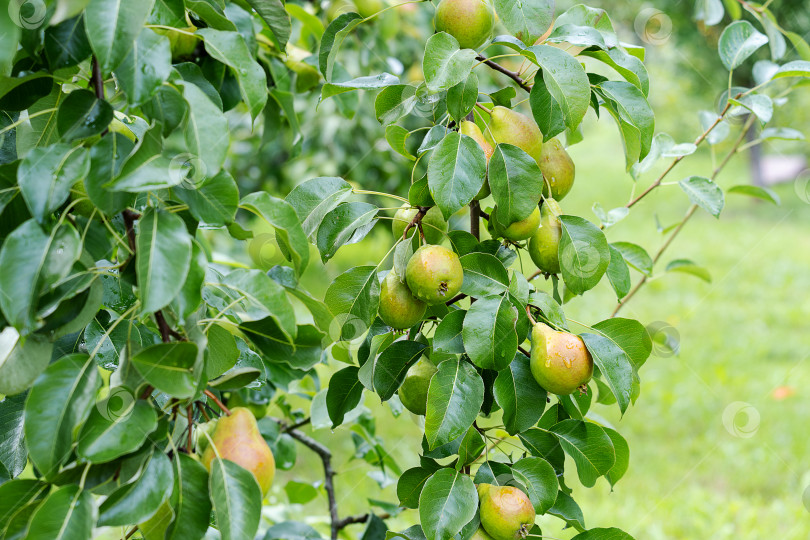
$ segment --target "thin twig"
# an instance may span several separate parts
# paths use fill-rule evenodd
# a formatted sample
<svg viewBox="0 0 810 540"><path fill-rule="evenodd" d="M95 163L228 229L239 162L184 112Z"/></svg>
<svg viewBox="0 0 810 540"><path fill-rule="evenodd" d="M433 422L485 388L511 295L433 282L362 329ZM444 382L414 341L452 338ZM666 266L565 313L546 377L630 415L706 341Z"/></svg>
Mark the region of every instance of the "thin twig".
<svg viewBox="0 0 810 540"><path fill-rule="evenodd" d="M531 356L530 352L526 351L522 346L518 346L518 350L527 357L530 358L531 358Z"/></svg>
<svg viewBox="0 0 810 540"><path fill-rule="evenodd" d="M405 227L402 238L403 240L407 239L408 234L411 229L415 227L419 228L421 235L422 231L421 224L422 220L430 208L428 207L420 207L417 213L411 222Z"/></svg>
<svg viewBox="0 0 810 540"><path fill-rule="evenodd" d="M513 80L523 89L527 92L531 92L531 86L525 81L515 72L509 70L497 63L488 59L484 55L480 55L475 58L494 70L499 72L509 77Z"/></svg>
<svg viewBox="0 0 810 540"><path fill-rule="evenodd" d="M338 531L352 524L356 524L363 523L367 522L370 518L372 514L368 513L363 515L351 516L341 519L338 523ZM383 520L391 517L390 513L382 513L376 516Z"/></svg>
<svg viewBox="0 0 810 540"><path fill-rule="evenodd" d="M311 423L311 417L308 417L295 424L293 424L289 426L284 427L281 431L286 433L290 431L307 425Z"/></svg>
<svg viewBox="0 0 810 540"><path fill-rule="evenodd" d="M450 306L462 300L468 296L465 294L460 294L455 297L446 303L447 306Z"/></svg>
<svg viewBox="0 0 810 540"><path fill-rule="evenodd" d="M469 205L470 209L470 231L472 235L477 239L475 240L480 240L480 220L481 212L480 205L478 201L473 200Z"/></svg>
<svg viewBox="0 0 810 540"><path fill-rule="evenodd" d="M231 410L226 406L225 406L223 402L213 394L209 389L204 390L204 394L214 402L226 415L231 416Z"/></svg>

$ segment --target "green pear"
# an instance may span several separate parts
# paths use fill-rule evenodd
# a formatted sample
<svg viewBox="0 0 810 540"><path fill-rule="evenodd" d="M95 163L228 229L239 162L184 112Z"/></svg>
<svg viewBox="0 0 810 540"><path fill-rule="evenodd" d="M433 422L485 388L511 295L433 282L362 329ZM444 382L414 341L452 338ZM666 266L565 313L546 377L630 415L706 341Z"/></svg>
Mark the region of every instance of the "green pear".
<svg viewBox="0 0 810 540"><path fill-rule="evenodd" d="M489 535L483 528L484 527L479 527L476 531L470 538L469 540L493 540L492 536Z"/></svg>
<svg viewBox="0 0 810 540"><path fill-rule="evenodd" d="M579 336L565 332L559 332L542 323L538 323L533 327L531 339L532 343L530 367L533 375L538 384L548 391L558 395L565 395L570 394L591 380L594 367L593 360L583 341Z"/></svg>
<svg viewBox="0 0 810 540"><path fill-rule="evenodd" d="M482 131L474 122L463 120L459 125L459 132L470 137L477 142L484 151L487 162L488 163L494 151L493 147L485 138ZM486 179L478 194L476 195L475 200L481 200L489 196L491 192L489 184Z"/></svg>
<svg viewBox="0 0 810 540"><path fill-rule="evenodd" d="M230 416L222 416L217 422L211 437L211 443L205 451L202 457L202 464L210 471L212 461L216 457L232 461L251 472L257 480L263 494L267 493L272 483L275 473L275 462L272 452L259 431L256 419L248 409L239 407L231 410Z"/></svg>
<svg viewBox="0 0 810 540"><path fill-rule="evenodd" d="M398 391L399 398L405 408L415 414L424 416L426 413L426 408L428 392L430 381L433 376L438 370L436 366L427 358L423 356L420 360L409 369Z"/></svg>
<svg viewBox="0 0 810 540"><path fill-rule="evenodd" d="M335 0L330 3L326 13L328 22L331 22L343 14L356 11L356 5L350 0Z"/></svg>
<svg viewBox="0 0 810 540"><path fill-rule="evenodd" d="M495 18L493 9L487 0L441 0L436 10L435 23L437 32L445 32L451 35L458 41L461 48L476 49L485 43L491 37L494 25Z"/></svg>
<svg viewBox="0 0 810 540"><path fill-rule="evenodd" d="M386 7L382 0L354 0L357 11L362 17L367 18L381 11Z"/></svg>
<svg viewBox="0 0 810 540"><path fill-rule="evenodd" d="M493 229L496 235L515 242L525 240L533 236L539 227L541 219L541 214L540 209L536 207L532 213L525 219L515 222L504 228L499 223L497 217L497 205L490 216L490 220L493 226Z"/></svg>
<svg viewBox="0 0 810 540"><path fill-rule="evenodd" d="M463 281L463 270L457 254L450 250L441 246L433 245L426 245L418 249L411 258L406 267L406 283L415 297L430 305L436 305L444 303L451 299L460 291Z"/></svg>
<svg viewBox="0 0 810 540"><path fill-rule="evenodd" d="M540 223L538 228L530 238L528 250L532 260L539 270L549 274L557 274L561 271L558 252L562 229L559 216L562 212L558 203L553 199L546 199L542 206Z"/></svg>
<svg viewBox="0 0 810 540"><path fill-rule="evenodd" d="M536 512L528 496L520 488L509 486L499 486L487 484L479 484L477 487L479 496L481 525L493 540L517 540L525 538L535 522Z"/></svg>
<svg viewBox="0 0 810 540"><path fill-rule="evenodd" d="M444 218L439 208L435 206L430 208L422 219L422 229L424 233L426 242L430 244L437 244L441 243L448 228L447 222ZM392 223L392 232L395 239L402 238L406 227L415 217L419 210L410 206L409 204L404 204L395 214ZM409 230L408 237L412 237L418 230L416 227Z"/></svg>
<svg viewBox="0 0 810 540"><path fill-rule="evenodd" d="M533 119L523 114L501 106L495 106L491 112L491 120L486 131L490 141L494 145L500 143L510 144L520 148L539 163L543 146L543 136L539 128Z"/></svg>
<svg viewBox="0 0 810 540"><path fill-rule="evenodd" d="M561 201L571 190L574 184L575 176L575 164L561 143L558 139L552 139L543 144L538 164L544 177L543 194L546 198L550 197Z"/></svg>
<svg viewBox="0 0 810 540"><path fill-rule="evenodd" d="M411 328L420 322L425 315L427 307L425 303L415 297L407 286L403 283L398 275L392 270L382 282L380 293L379 315L385 323L395 329L404 330Z"/></svg>

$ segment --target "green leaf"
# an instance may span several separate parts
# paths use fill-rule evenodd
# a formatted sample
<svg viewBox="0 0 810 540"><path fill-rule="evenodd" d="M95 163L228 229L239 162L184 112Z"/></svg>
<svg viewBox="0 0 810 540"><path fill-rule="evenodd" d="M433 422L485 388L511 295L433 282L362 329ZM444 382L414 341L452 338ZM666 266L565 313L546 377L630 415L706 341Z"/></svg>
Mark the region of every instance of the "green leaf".
<svg viewBox="0 0 810 540"><path fill-rule="evenodd" d="M431 194L446 220L453 214L464 206L470 203L480 190L486 177L487 163L483 149L471 138L456 132L450 132L439 144L433 152L428 165L428 181Z"/></svg>
<svg viewBox="0 0 810 540"><path fill-rule="evenodd" d="M427 540L451 540L475 516L478 498L475 486L471 478L465 474L449 469L441 469L428 479L424 486L419 499L419 515Z"/></svg>
<svg viewBox="0 0 810 540"><path fill-rule="evenodd" d="M554 0L525 0L516 2L512 0L495 0L494 5L499 18L510 33L528 46L532 45L553 25L555 4Z"/></svg>
<svg viewBox="0 0 810 540"><path fill-rule="evenodd" d="M427 408L425 424L425 435L431 450L456 439L466 433L478 414L484 398L484 385L482 379L470 364L457 358L446 360L439 365L437 373L432 377L428 392Z"/></svg>
<svg viewBox="0 0 810 540"><path fill-rule="evenodd" d="M559 439L561 445L566 453L574 459L580 481L585 487L593 487L598 477L607 474L614 465L616 460L615 453L611 440L601 427L591 422L569 419L556 424L548 430L555 434Z"/></svg>
<svg viewBox="0 0 810 540"><path fill-rule="evenodd" d="M290 521L286 521L274 525L267 529L263 540L322 540L322 536L315 530L311 527L303 523ZM288 9L296 4L288 4Z"/></svg>
<svg viewBox="0 0 810 540"><path fill-rule="evenodd" d="M729 99L730 102L746 109L755 115L760 121L762 125L766 124L773 118L774 110L774 103L768 95L760 94L749 94L738 99L732 98ZM731 114L736 117L741 111L738 109L734 109Z"/></svg>
<svg viewBox="0 0 810 540"><path fill-rule="evenodd" d="M85 178L89 171L90 161L88 151L82 147L72 147L66 144L56 144L51 146L32 149L19 165L17 177L21 193L32 216L41 224L45 222L47 217L67 201L72 186Z"/></svg>
<svg viewBox="0 0 810 540"><path fill-rule="evenodd" d="M286 259L292 262L298 274L302 274L309 262L309 247L305 231L302 226L304 222L294 204L290 203L290 196L286 201L271 196L264 192L256 192L248 195L241 201L241 207L253 212L260 217L269 225L275 228L275 238ZM304 195L299 191L296 195Z"/></svg>
<svg viewBox="0 0 810 540"><path fill-rule="evenodd" d="M335 58L342 43L346 36L358 25L363 21L363 17L358 14L353 12L349 12L341 15L332 21L325 31L321 39L319 54L319 67L321 72L327 81L331 82L335 62Z"/></svg>
<svg viewBox="0 0 810 540"><path fill-rule="evenodd" d="M237 31L236 25L224 14L225 1L217 0L184 0L185 7L196 14L209 27L221 30L232 31Z"/></svg>
<svg viewBox="0 0 810 540"><path fill-rule="evenodd" d="M254 537L258 529L261 517L262 494L259 485L252 473L231 461L221 459L217 457L212 462L210 467L209 492L218 528L223 540L238 540Z"/></svg>
<svg viewBox="0 0 810 540"><path fill-rule="evenodd" d="M648 330L637 320L614 317L600 322L593 325L592 328L615 343L618 347L622 349L633 364L637 368L644 364L652 352L652 342Z"/></svg>
<svg viewBox="0 0 810 540"><path fill-rule="evenodd" d="M650 152L654 135L655 125L654 113L645 96L637 87L630 83L623 81L604 81L598 85L604 98L613 104L618 115L617 121L624 132L625 124L634 127L638 132L637 138L632 141L633 145L638 142L638 153L627 151L627 169L639 160L645 158ZM625 144L628 145L627 135L625 134Z"/></svg>
<svg viewBox="0 0 810 540"><path fill-rule="evenodd" d="M433 342L433 350L440 353L457 354L463 354L465 351L462 334L463 330L463 322L466 315L466 310L458 310L449 312L439 324L435 332Z"/></svg>
<svg viewBox="0 0 810 540"><path fill-rule="evenodd" d="M374 366L373 384L375 391L379 394L381 401L388 401L400 387L409 368L419 360L427 347L425 344L406 340L402 340L393 343L381 353Z"/></svg>
<svg viewBox="0 0 810 540"><path fill-rule="evenodd" d="M630 291L632 283L628 265L623 257L621 252L612 245L609 245L611 259L607 269L606 274L612 287L616 293L618 301L624 298Z"/></svg>
<svg viewBox="0 0 810 540"><path fill-rule="evenodd" d="M214 175L220 170L224 162L229 144L229 130L228 121L222 112L206 95L199 87L193 84L182 82L183 95L189 107L184 133L186 145L194 162L194 168L205 166L201 171L195 171L198 177Z"/></svg>
<svg viewBox="0 0 810 540"><path fill-rule="evenodd" d="M136 39L141 31L154 4L154 0L146 0L135 2L127 0L90 0L84 14L87 36L94 54L97 58L102 72L106 74L118 67L133 47Z"/></svg>
<svg viewBox="0 0 810 540"><path fill-rule="evenodd" d="M154 410L151 405L144 401L139 400L126 403L122 410L110 415L108 408L104 407L103 402L98 403L83 426L78 439L77 455L90 463L104 463L134 451L141 447L147 436L157 429L157 418ZM125 394L131 399L135 399L132 395Z"/></svg>
<svg viewBox="0 0 810 540"><path fill-rule="evenodd" d="M529 57L543 70L543 80L549 93L559 106L566 126L572 131L576 129L582 121L589 107L591 94L590 83L583 67L575 58L568 53L558 48L547 45L537 45L526 49L531 53Z"/></svg>
<svg viewBox="0 0 810 540"><path fill-rule="evenodd" d="M624 475L629 467L629 462L630 454L629 447L625 439L616 431L607 427L603 427L604 431L610 438L613 444L616 456L616 461L614 465L607 474L606 477L612 488Z"/></svg>
<svg viewBox="0 0 810 540"><path fill-rule="evenodd" d="M339 248L343 246L360 242L371 230L376 223L375 218L379 210L377 206L362 202L350 202L340 204L326 216L317 234L317 246L321 254L322 261L325 263L334 256Z"/></svg>
<svg viewBox="0 0 810 540"><path fill-rule="evenodd" d="M415 157L407 150L406 142L411 133L407 129L401 126L393 124L386 127L385 134L386 140L394 151L411 161L415 161Z"/></svg>
<svg viewBox="0 0 810 540"><path fill-rule="evenodd" d="M483 435L472 425L462 439L458 451L459 458L455 465L458 470L463 466L474 462L486 448L486 442Z"/></svg>
<svg viewBox="0 0 810 540"><path fill-rule="evenodd" d="M17 77L6 77L0 78L0 110L4 110L9 112L26 110L33 105L41 98L48 96L51 92L54 86L52 75L44 71L34 72Z"/></svg>
<svg viewBox="0 0 810 540"><path fill-rule="evenodd" d="M689 198L692 203L702 208L718 219L724 207L725 201L724 195L722 189L715 183L707 178L697 176L693 176L680 181L679 184Z"/></svg>
<svg viewBox="0 0 810 540"><path fill-rule="evenodd" d="M127 96L127 102L131 105L139 105L151 99L161 85L167 80L171 73L172 56L168 37L160 35L149 29L144 29L139 35L132 48L116 70L116 79Z"/></svg>
<svg viewBox="0 0 810 540"><path fill-rule="evenodd" d="M97 512L95 502L90 492L86 491L75 485L66 485L51 493L32 515L25 538L32 540L80 540L91 538Z"/></svg>
<svg viewBox="0 0 810 540"><path fill-rule="evenodd" d="M291 34L291 22L282 0L246 0L249 5L256 11L269 27L275 40L279 50L284 50Z"/></svg>
<svg viewBox="0 0 810 540"><path fill-rule="evenodd" d="M447 103L448 111L453 119L460 122L466 118L472 111L477 101L479 84L477 75L472 71L465 81L459 83L449 89L447 95Z"/></svg>
<svg viewBox="0 0 810 540"><path fill-rule="evenodd" d="M117 214L129 206L135 197L131 193L113 191L103 187L113 182L120 172L125 161L134 147L134 143L124 135L117 133L109 133L90 149L90 165L84 184L90 201L102 212L109 215Z"/></svg>
<svg viewBox="0 0 810 540"><path fill-rule="evenodd" d="M517 310L509 300L507 295L493 295L480 298L469 309L463 323L463 338L465 350L475 365L484 369L493 369L499 371L507 367L513 361L519 342L516 330L518 318Z"/></svg>
<svg viewBox="0 0 810 540"><path fill-rule="evenodd" d="M711 283L711 277L709 272L705 268L701 267L692 261L687 259L678 259L670 262L666 268L666 272L680 272L693 275L708 283Z"/></svg>
<svg viewBox="0 0 810 540"><path fill-rule="evenodd" d="M50 69L54 70L77 65L91 54L91 51L85 28L84 17L76 16L45 29L44 38L44 50ZM56 22L52 18L50 22L52 26Z"/></svg>
<svg viewBox="0 0 810 540"><path fill-rule="evenodd" d="M578 531L584 531L585 526L584 522L584 518L581 510L577 503L567 494L563 491L559 491L553 507L549 509L548 514L555 516L566 522L569 526L573 527Z"/></svg>
<svg viewBox="0 0 810 540"><path fill-rule="evenodd" d="M721 0L697 0L695 8L695 19L704 23L708 26L713 26L721 22L725 13L725 9Z"/></svg>
<svg viewBox="0 0 810 540"><path fill-rule="evenodd" d="M563 328L567 328L567 321L564 313L559 303L548 294L542 291L535 291L530 294L529 304L540 309L546 319L554 325Z"/></svg>
<svg viewBox="0 0 810 540"><path fill-rule="evenodd" d="M168 394L173 397L183 399L192 397L196 391L197 369L195 365L197 360L198 348L196 344L191 342L175 342L173 343L161 343L150 346L141 350L131 357L130 362L146 381L157 389Z"/></svg>
<svg viewBox="0 0 810 540"><path fill-rule="evenodd" d="M235 307L240 314L240 319L257 320L262 319L268 316L274 320L287 338L287 342L292 343L296 334L296 323L294 310L288 299L284 288L260 270L235 269L226 276L221 283L223 287L233 291L234 295L243 299Z"/></svg>
<svg viewBox="0 0 810 540"><path fill-rule="evenodd" d="M14 396L6 396L0 403L0 431L3 435L0 445L0 468L4 468L11 478L16 478L26 467L28 453L24 441L24 406L26 394ZM7 516L0 507L0 515ZM0 342L2 342L2 336L0 332ZM49 351L46 358L50 357Z"/></svg>
<svg viewBox="0 0 810 540"><path fill-rule="evenodd" d="M294 188L285 199L295 209L304 232L309 238L313 238L325 216L341 202L351 195L352 189L351 185L341 178L329 177L323 177L305 181Z"/></svg>
<svg viewBox="0 0 810 540"><path fill-rule="evenodd" d="M16 329L12 327L6 327L0 334L0 393L9 396L24 392L45 369L49 363L54 345L46 337L34 334L22 339Z"/></svg>
<svg viewBox="0 0 810 540"><path fill-rule="evenodd" d="M121 486L111 493L99 508L100 512L98 526L124 526L134 523L141 523L153 516L172 493L173 482L178 481L173 474L171 463L162 450L155 448L142 466L136 477L132 481ZM189 459L187 455L177 454Z"/></svg>
<svg viewBox="0 0 810 540"><path fill-rule="evenodd" d="M6 533L8 533L7 527L18 519L24 521L26 526L31 514L47 495L51 485L33 479L16 479L0 484L0 532L7 539Z"/></svg>
<svg viewBox="0 0 810 540"><path fill-rule="evenodd" d="M394 85L385 88L378 94L375 100L375 111L376 117L381 124L386 125L394 123L410 113L418 101L416 97L417 88L410 85Z"/></svg>
<svg viewBox="0 0 810 540"><path fill-rule="evenodd" d="M70 450L78 428L88 416L95 401L96 394L101 385L101 380L95 362L85 354L72 354L64 357L48 366L44 373L37 379L30 391L25 406L25 435L31 461L45 478L51 478L57 473L62 462L70 456Z"/></svg>
<svg viewBox="0 0 810 540"><path fill-rule="evenodd" d="M431 36L426 43L425 52L422 66L427 88L433 93L448 89L466 80L470 74L477 53L471 49L461 49L457 40L446 32L440 32Z"/></svg>
<svg viewBox="0 0 810 540"><path fill-rule="evenodd" d="M646 97L649 93L649 76L643 62L619 47L603 51L584 50L580 55L594 58L610 66L615 70L630 83L638 87Z"/></svg>
<svg viewBox="0 0 810 540"><path fill-rule="evenodd" d="M136 270L142 313L149 313L157 311L169 304L180 291L189 272L192 246L192 241L181 218L174 214L149 208L138 221L136 240Z"/></svg>
<svg viewBox="0 0 810 540"><path fill-rule="evenodd" d="M209 476L204 466L189 455L178 453L174 459L174 489L171 496L172 506L175 512L175 518L169 526L165 536L166 540L180 540L191 537L196 538L204 536L207 529L212 506L207 491Z"/></svg>
<svg viewBox="0 0 810 540"><path fill-rule="evenodd" d="M427 469L420 467L415 467L405 471L399 478L397 485L397 494L400 504L403 508L417 509L419 504L419 498L425 483L433 474L432 470Z"/></svg>
<svg viewBox="0 0 810 540"><path fill-rule="evenodd" d="M652 276L653 261L644 248L635 244L628 242L616 242L609 245L621 253L622 256L628 264L646 276Z"/></svg>
<svg viewBox="0 0 810 540"><path fill-rule="evenodd" d="M774 74L773 79L792 77L798 77L805 78L810 77L810 61L802 60L789 62L780 67L778 71Z"/></svg>
<svg viewBox="0 0 810 540"><path fill-rule="evenodd" d="M599 369L603 377L616 398L623 415L630 403L634 377L633 366L627 354L612 340L600 335L584 333L581 337L589 351L595 364Z"/></svg>
<svg viewBox="0 0 810 540"><path fill-rule="evenodd" d="M537 203L541 198L543 186L542 179L542 174L535 160L518 147L507 144L497 144L489 163L489 184L498 209L497 218L503 227L525 219L537 209Z"/></svg>
<svg viewBox="0 0 810 540"><path fill-rule="evenodd" d="M741 194L767 201L779 206L781 203L780 197L771 189L763 187L750 185L738 185L725 190L729 194L734 193Z"/></svg>
<svg viewBox="0 0 810 540"><path fill-rule="evenodd" d="M359 368L353 366L349 366L333 374L329 383L326 399L327 409L331 420L333 429L342 424L346 413L354 409L360 402L362 398L363 386L358 377Z"/></svg>
<svg viewBox="0 0 810 540"><path fill-rule="evenodd" d="M233 178L228 172L224 170L212 177L205 178L199 186L189 189L183 184L173 189L172 193L183 202L189 206L189 210L196 219L208 225L215 226L222 226L232 223L239 205L239 190Z"/></svg>
<svg viewBox="0 0 810 540"><path fill-rule="evenodd" d="M562 227L562 232L559 248L559 256L562 276L567 288L575 295L580 295L596 286L606 271L610 261L610 253L608 244L602 231L590 222L580 217L563 215L559 217Z"/></svg>
<svg viewBox="0 0 810 540"><path fill-rule="evenodd" d="M354 339L360 337L369 327L377 312L379 304L380 284L377 275L377 268L373 266L362 266L349 269L334 280L327 290L324 301L336 319L334 336L330 326L330 337L337 341Z"/></svg>
<svg viewBox="0 0 810 540"><path fill-rule="evenodd" d="M512 473L515 478L525 489L538 515L544 514L553 506L556 499L559 483L554 468L545 460L539 457L524 457L512 465Z"/></svg>
<svg viewBox="0 0 810 540"><path fill-rule="evenodd" d="M524 432L536 425L543 413L545 407L547 395L546 391L539 386L531 373L529 359L521 353L517 353L508 368L499 372L493 387L493 391L496 402L503 410L503 419L505 428L510 435Z"/></svg>
<svg viewBox="0 0 810 540"><path fill-rule="evenodd" d="M496 257L487 253L474 252L463 256L460 260L464 274L463 284L461 292L470 296L479 297L505 293L509 285L509 276L504 264Z"/></svg>
<svg viewBox="0 0 810 540"><path fill-rule="evenodd" d="M718 43L718 52L725 67L729 70L733 70L739 66L759 49L769 41L766 35L762 34L754 28L752 24L747 21L736 21L725 28Z"/></svg>
<svg viewBox="0 0 810 540"><path fill-rule="evenodd" d="M267 101L267 80L265 72L255 59L241 34L237 32L229 32L216 30L209 28L204 28L195 32L204 38L206 51L214 58L231 68L239 84L241 96L248 108L252 119L256 118L264 108Z"/></svg>
<svg viewBox="0 0 810 540"><path fill-rule="evenodd" d="M635 540L632 536L616 528L596 528L579 534L571 540Z"/></svg>
<svg viewBox="0 0 810 540"><path fill-rule="evenodd" d="M399 84L399 78L388 73L380 73L382 74L371 76L365 76L342 82L337 82L333 81L323 85L321 93L321 100L325 100L331 97L356 90L373 90L387 87Z"/></svg>

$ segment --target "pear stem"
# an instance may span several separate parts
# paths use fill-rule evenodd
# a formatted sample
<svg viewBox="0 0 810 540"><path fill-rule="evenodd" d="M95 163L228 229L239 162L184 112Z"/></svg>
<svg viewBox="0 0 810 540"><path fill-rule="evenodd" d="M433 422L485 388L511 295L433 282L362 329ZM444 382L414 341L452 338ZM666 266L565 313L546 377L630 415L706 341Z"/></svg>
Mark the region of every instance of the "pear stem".
<svg viewBox="0 0 810 540"><path fill-rule="evenodd" d="M535 319L531 313L531 306L527 305L526 310L527 315L532 325L536 325L537 323L536 319Z"/></svg>
<svg viewBox="0 0 810 540"><path fill-rule="evenodd" d="M227 416L231 416L231 412L229 408L225 406L223 402L213 394L209 389L204 390L204 394L214 402Z"/></svg>

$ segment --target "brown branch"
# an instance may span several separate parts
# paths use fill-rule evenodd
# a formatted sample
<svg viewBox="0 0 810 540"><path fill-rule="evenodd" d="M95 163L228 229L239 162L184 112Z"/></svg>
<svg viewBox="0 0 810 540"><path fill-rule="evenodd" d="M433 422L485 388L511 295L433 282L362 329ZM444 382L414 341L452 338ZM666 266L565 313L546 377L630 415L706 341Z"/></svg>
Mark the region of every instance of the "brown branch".
<svg viewBox="0 0 810 540"><path fill-rule="evenodd" d="M193 437L192 428L193 424L192 411L192 406L188 405L186 408L188 423L187 449L187 453L192 454L192 444Z"/></svg>
<svg viewBox="0 0 810 540"><path fill-rule="evenodd" d="M151 385L147 385L144 389L144 390L140 396L140 399L145 400L149 398L154 390L154 389Z"/></svg>
<svg viewBox="0 0 810 540"><path fill-rule="evenodd" d="M446 303L447 306L450 306L462 300L468 296L465 294L460 294L455 297Z"/></svg>
<svg viewBox="0 0 810 540"><path fill-rule="evenodd" d="M531 356L530 352L526 351L522 346L518 346L518 350L528 358L531 358Z"/></svg>
<svg viewBox="0 0 810 540"><path fill-rule="evenodd" d="M488 59L482 55L477 55L476 60L501 73L509 77L518 84L521 88L527 92L531 92L531 86L516 73L505 68L499 64Z"/></svg>
<svg viewBox="0 0 810 540"><path fill-rule="evenodd" d="M411 229L415 227L419 228L421 234L422 230L421 226L421 222L425 215L429 211L430 207L420 207L417 213L413 219L405 228L402 239L404 240L407 239L408 234Z"/></svg>
<svg viewBox="0 0 810 540"><path fill-rule="evenodd" d="M202 415L206 420L206 421L210 421L211 419L210 417L205 410L205 408L201 403L197 402L196 404L198 409Z"/></svg>
<svg viewBox="0 0 810 540"><path fill-rule="evenodd" d="M105 99L104 90L103 80L98 61L95 55L92 59L92 72L91 79L94 89L96 97L100 100Z"/></svg>
<svg viewBox="0 0 810 540"><path fill-rule="evenodd" d="M372 514L372 513L355 516L351 516L341 519L338 523L338 531L352 524L356 524L363 523L367 522L370 518ZM391 517L391 514L387 513L382 513L377 516L381 519L387 519Z"/></svg>
<svg viewBox="0 0 810 540"><path fill-rule="evenodd" d="M169 325L166 321L162 311L158 311L154 314L161 336L163 343L169 343L171 340Z"/></svg>
<svg viewBox="0 0 810 540"><path fill-rule="evenodd" d="M480 222L481 212L480 205L478 201L473 200L469 205L470 209L470 232L476 239L480 241Z"/></svg>
<svg viewBox="0 0 810 540"><path fill-rule="evenodd" d="M675 158L665 171L660 175L654 183L650 185L647 189L626 205L626 208L631 208L639 202L651 192L660 186L663 181L669 174L686 156L680 156ZM711 132L722 122L732 105L731 100L729 100L721 113L712 125L708 128L695 140L694 145L697 147L704 142ZM743 95L739 92L733 99L737 99Z"/></svg>
<svg viewBox="0 0 810 540"><path fill-rule="evenodd" d="M307 425L311 423L311 417L308 417L303 420L295 424L290 425L283 428L282 431L284 433L294 430Z"/></svg>
<svg viewBox="0 0 810 540"><path fill-rule="evenodd" d="M223 402L213 394L209 389L204 390L204 394L214 402L226 415L230 416L231 412L229 408L225 406Z"/></svg>
<svg viewBox="0 0 810 540"><path fill-rule="evenodd" d="M124 221L129 246L132 253L134 254L136 250L136 238L134 228L134 222L141 217L139 214L130 210L124 210L122 213L122 217Z"/></svg>

